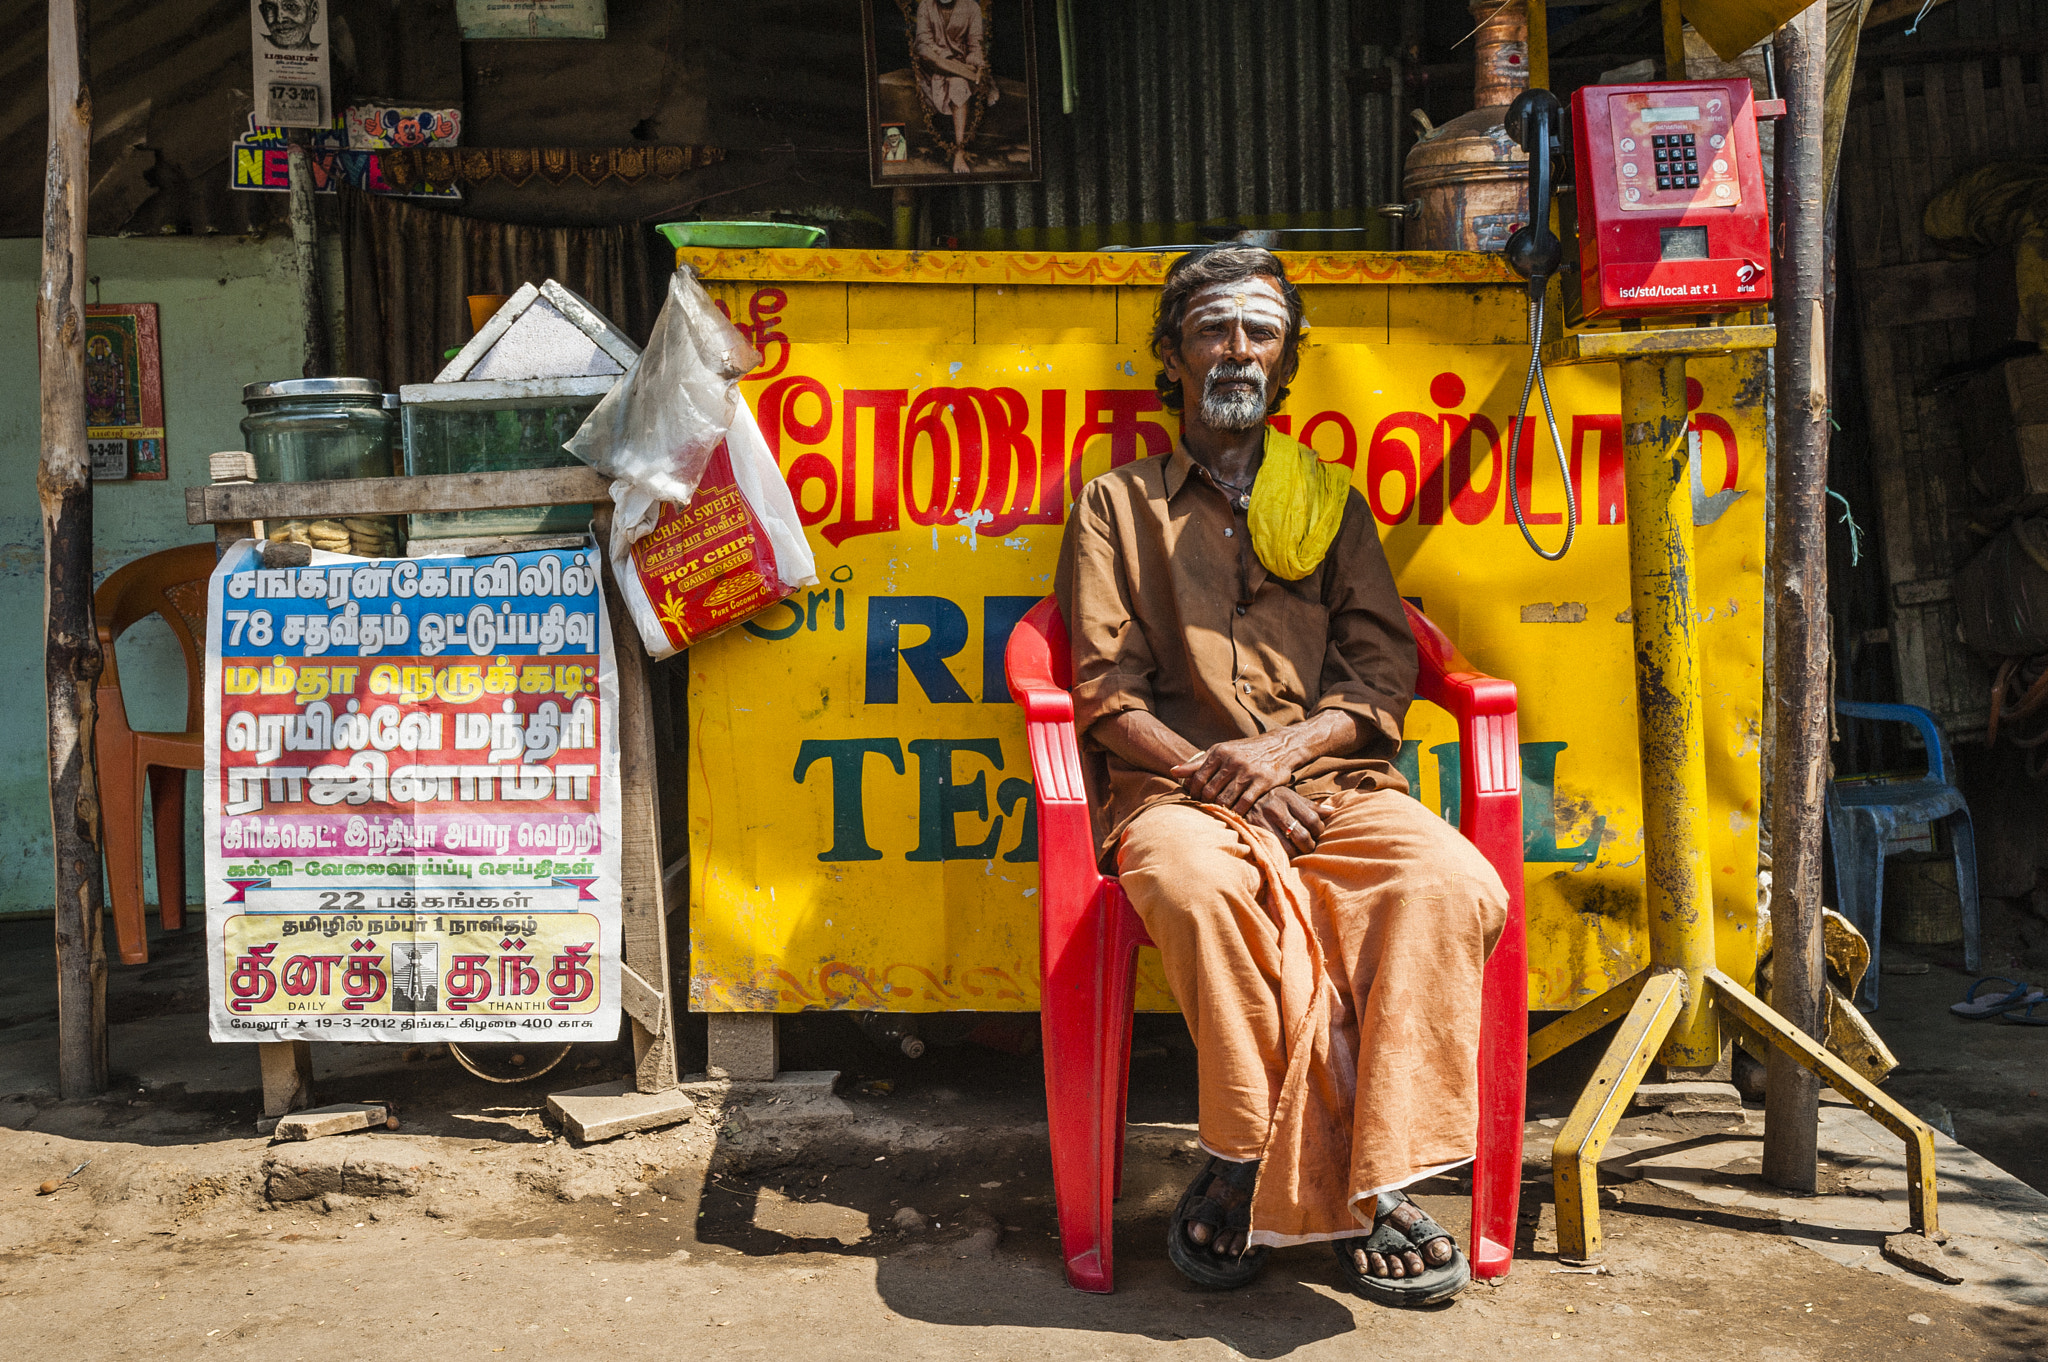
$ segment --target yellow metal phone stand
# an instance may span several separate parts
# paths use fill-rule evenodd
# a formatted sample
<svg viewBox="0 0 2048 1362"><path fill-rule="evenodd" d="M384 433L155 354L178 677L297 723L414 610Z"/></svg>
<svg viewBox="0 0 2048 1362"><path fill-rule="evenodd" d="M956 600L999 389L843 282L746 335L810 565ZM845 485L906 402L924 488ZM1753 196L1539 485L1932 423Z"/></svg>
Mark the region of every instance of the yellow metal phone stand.
<svg viewBox="0 0 2048 1362"><path fill-rule="evenodd" d="M1623 421L1651 964L1642 972L1530 1036L1528 1062L1533 1067L1620 1017L1623 1023L1557 1137L1551 1158L1560 1256L1584 1260L1601 1252L1596 1173L1602 1152L1653 1059L1678 1070L1711 1068L1721 1058L1723 1026L1783 1052L1906 1141L1911 1226L1926 1236L1938 1235L1932 1130L1716 967L1704 822L1707 799L1688 450L1685 358L1772 346L1776 331L1765 324L1570 333L1544 346L1548 363L1620 362Z"/></svg>

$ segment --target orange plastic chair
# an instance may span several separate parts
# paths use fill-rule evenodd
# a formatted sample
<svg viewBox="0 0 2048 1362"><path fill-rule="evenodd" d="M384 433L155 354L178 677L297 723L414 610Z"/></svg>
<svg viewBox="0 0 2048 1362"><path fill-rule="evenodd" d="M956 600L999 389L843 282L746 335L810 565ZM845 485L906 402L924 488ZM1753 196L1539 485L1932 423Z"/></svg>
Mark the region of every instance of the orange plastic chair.
<svg viewBox="0 0 2048 1362"><path fill-rule="evenodd" d="M214 544L200 543L157 552L128 563L109 576L95 594L94 608L104 665L97 692L96 767L101 798L109 893L120 957L124 964L144 964L149 959L144 899L142 838L145 785L153 802L160 919L166 931L184 927L184 841L185 771L204 769L203 654L207 582L217 560ZM185 732L136 732L128 723L116 661L115 641L131 627L153 614L162 616L180 645L186 666L187 708Z"/></svg>
<svg viewBox="0 0 2048 1362"><path fill-rule="evenodd" d="M1121 1187L1137 950L1151 942L1115 878L1102 875L1096 861L1086 783L1073 719L1070 640L1055 600L1049 596L1025 614L1006 645L1006 675L1011 694L1024 709L1038 820L1041 930L1041 1018L1055 1201L1067 1281L1084 1292L1113 1290L1113 1202ZM1419 652L1418 696L1450 712L1459 727L1459 829L1496 868L1509 892L1509 918L1485 969L1477 1076L1479 1111L1468 1255L1477 1278L1503 1277L1512 1265L1521 1177L1528 1017L1517 702L1513 683L1480 674L1412 603L1406 612Z"/></svg>

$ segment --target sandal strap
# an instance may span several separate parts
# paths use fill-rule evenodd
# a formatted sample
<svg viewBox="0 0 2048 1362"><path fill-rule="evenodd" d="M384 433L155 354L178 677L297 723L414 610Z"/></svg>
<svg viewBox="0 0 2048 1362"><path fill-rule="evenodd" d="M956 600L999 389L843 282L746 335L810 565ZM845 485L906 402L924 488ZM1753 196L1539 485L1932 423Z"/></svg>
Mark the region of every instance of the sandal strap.
<svg viewBox="0 0 2048 1362"><path fill-rule="evenodd" d="M1418 1251L1438 1239L1452 1240L1455 1248L1455 1238L1405 1194L1399 1191L1381 1195L1377 1224L1384 1224L1394 1228ZM1413 1223L1404 1229L1394 1225L1391 1219L1391 1212L1403 1204L1413 1208L1415 1218Z"/></svg>

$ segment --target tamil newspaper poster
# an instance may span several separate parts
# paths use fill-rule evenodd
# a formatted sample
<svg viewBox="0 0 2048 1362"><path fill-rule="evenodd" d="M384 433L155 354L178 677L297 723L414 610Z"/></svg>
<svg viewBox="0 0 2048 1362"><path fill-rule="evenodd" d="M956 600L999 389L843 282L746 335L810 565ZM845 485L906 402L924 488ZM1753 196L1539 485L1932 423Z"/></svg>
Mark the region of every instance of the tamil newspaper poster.
<svg viewBox="0 0 2048 1362"><path fill-rule="evenodd" d="M470 558L364 559L314 551L308 567L266 567L253 540L227 553L210 580L208 601L205 820L211 1035L216 1041L610 1039L617 1035L620 940L618 747L615 734L616 678L595 547Z"/></svg>
<svg viewBox="0 0 2048 1362"><path fill-rule="evenodd" d="M326 129L333 120L328 13L323 0L251 0L252 74L255 123L263 126Z"/></svg>

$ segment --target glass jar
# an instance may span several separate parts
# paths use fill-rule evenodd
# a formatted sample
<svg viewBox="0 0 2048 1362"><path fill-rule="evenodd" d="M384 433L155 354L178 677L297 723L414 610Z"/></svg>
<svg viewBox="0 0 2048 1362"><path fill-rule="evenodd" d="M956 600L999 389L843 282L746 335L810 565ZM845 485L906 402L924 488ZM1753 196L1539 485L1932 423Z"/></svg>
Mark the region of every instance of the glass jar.
<svg viewBox="0 0 2048 1362"><path fill-rule="evenodd" d="M309 482L392 476L395 421L376 382L357 378L312 378L246 384L243 401L249 413L240 424L260 482ZM317 549L360 556L396 556L401 550L400 517L364 516L269 522L268 538L303 543Z"/></svg>
<svg viewBox="0 0 2048 1362"><path fill-rule="evenodd" d="M510 472L575 466L578 461L564 447L601 399L597 395L486 400L416 401L403 405L406 471L414 476L480 472ZM590 524L592 509L588 504L416 514L410 517L409 536L414 540L580 532Z"/></svg>

